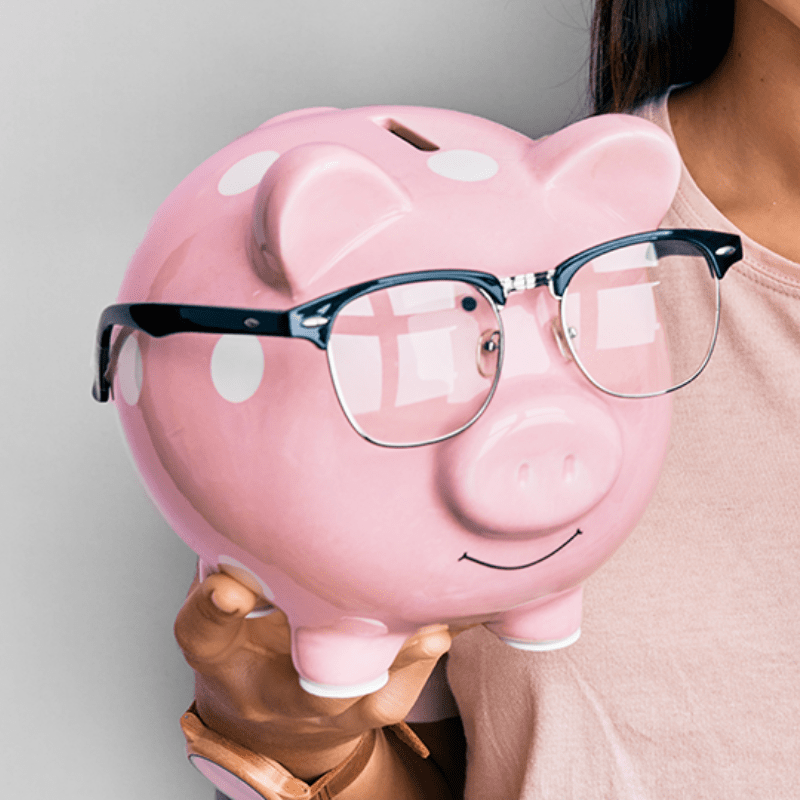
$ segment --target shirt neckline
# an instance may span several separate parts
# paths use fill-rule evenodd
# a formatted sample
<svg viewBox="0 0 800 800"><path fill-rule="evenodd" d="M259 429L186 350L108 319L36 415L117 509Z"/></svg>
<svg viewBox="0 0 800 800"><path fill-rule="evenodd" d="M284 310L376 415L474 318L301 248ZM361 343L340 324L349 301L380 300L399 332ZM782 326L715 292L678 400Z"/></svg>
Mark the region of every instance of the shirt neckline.
<svg viewBox="0 0 800 800"><path fill-rule="evenodd" d="M737 228L710 200L701 190L681 159L682 179L671 210L688 225L695 225L699 222L702 226L737 234L742 238L744 256L741 264L751 267L763 276L782 285L800 289L800 264L768 249ZM672 91L677 87L673 86L660 98L652 103L650 116L652 121L660 125L675 142L675 138L668 111L668 99Z"/></svg>

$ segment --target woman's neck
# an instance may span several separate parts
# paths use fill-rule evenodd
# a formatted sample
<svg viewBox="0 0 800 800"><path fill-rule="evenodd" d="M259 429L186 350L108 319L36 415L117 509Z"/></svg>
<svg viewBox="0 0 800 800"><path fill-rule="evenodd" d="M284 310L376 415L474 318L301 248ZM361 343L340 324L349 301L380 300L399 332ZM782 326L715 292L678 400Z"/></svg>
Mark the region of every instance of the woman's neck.
<svg viewBox="0 0 800 800"><path fill-rule="evenodd" d="M725 60L708 80L671 95L669 107L672 126L686 166L703 192L734 225L760 244L800 264L800 19L797 0L737 0L734 38ZM782 4L789 8L789 16L775 9Z"/></svg>

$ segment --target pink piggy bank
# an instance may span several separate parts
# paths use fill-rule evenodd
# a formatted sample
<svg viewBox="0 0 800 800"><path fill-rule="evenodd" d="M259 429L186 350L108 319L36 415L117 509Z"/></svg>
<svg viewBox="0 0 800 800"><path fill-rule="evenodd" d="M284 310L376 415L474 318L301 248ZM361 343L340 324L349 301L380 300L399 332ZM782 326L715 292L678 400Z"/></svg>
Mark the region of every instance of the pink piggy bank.
<svg viewBox="0 0 800 800"><path fill-rule="evenodd" d="M113 397L138 468L154 500L176 532L199 555L203 572L226 570L286 612L292 631L293 659L305 690L323 696L355 696L378 689L405 637L428 623L483 623L514 647L540 651L570 644L579 636L582 584L617 548L638 520L654 488L669 437L669 392L697 374L711 350L709 341L687 348L671 363L660 309L672 264L696 264L715 285L708 249L731 256L729 236L688 231L654 231L676 192L680 161L667 135L641 119L613 116L587 119L537 143L492 122L455 112L411 107L375 107L349 110L311 109L275 118L216 153L187 177L159 209L125 276L118 302L100 321L96 398Z"/></svg>

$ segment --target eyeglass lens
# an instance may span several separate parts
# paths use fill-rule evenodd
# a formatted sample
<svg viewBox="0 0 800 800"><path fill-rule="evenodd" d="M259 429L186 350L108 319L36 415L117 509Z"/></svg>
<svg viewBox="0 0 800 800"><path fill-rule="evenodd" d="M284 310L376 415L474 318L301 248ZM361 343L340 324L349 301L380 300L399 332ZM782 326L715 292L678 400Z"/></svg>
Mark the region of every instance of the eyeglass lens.
<svg viewBox="0 0 800 800"><path fill-rule="evenodd" d="M480 415L496 386L502 353L501 326L494 304L476 287L456 280L433 280L380 289L357 298L341 309L333 322L327 350L331 372L341 405L356 429L372 441L392 445L410 445L436 441L460 430Z"/></svg>
<svg viewBox="0 0 800 800"><path fill-rule="evenodd" d="M584 264L572 278L562 301L562 333L576 361L590 379L605 391L625 396L647 396L672 390L691 380L703 368L713 346L717 328L719 300L718 283L711 273L705 255L693 244L679 239L621 247Z"/></svg>

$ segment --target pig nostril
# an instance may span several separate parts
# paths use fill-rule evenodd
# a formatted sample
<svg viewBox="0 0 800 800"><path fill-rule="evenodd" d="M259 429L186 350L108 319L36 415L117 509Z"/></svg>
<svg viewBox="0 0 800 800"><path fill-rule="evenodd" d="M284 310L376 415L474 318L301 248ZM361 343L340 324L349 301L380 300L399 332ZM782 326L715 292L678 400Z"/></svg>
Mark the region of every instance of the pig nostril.
<svg viewBox="0 0 800 800"><path fill-rule="evenodd" d="M574 455L569 455L564 459L562 473L563 480L566 482L570 482L575 478L576 464L576 459Z"/></svg>
<svg viewBox="0 0 800 800"><path fill-rule="evenodd" d="M530 465L525 461L518 469L517 476L517 480L519 485L524 488L528 484L530 477Z"/></svg>

